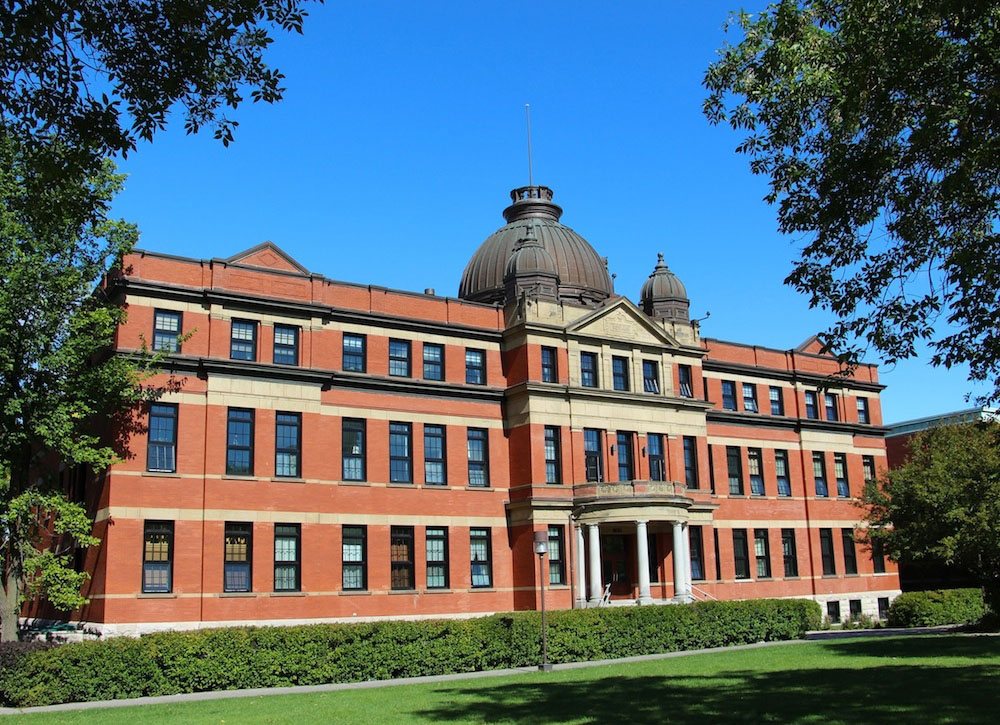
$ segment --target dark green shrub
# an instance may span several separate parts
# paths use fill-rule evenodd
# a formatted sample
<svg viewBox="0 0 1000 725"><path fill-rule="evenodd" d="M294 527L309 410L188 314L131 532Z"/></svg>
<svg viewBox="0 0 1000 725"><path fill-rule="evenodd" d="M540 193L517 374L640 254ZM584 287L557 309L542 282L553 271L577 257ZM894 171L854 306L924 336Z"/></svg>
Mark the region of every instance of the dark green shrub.
<svg viewBox="0 0 1000 725"><path fill-rule="evenodd" d="M249 627L150 634L135 640L126 638L70 644L42 651L29 651L9 656L0 674L0 696L5 704L24 706L188 692L373 680L527 666L540 662L540 613L517 612L465 620L434 620L271 627ZM551 612L548 616L549 660L555 663L590 660L795 638L818 626L821 610L816 602L801 600L757 600L738 602L705 602L682 606L615 607Z"/></svg>
<svg viewBox="0 0 1000 725"><path fill-rule="evenodd" d="M903 593L893 601L888 612L888 625L895 627L908 627L935 626L951 624L969 624L977 622L983 618L987 611L982 590L977 588L964 589L936 590Z"/></svg>

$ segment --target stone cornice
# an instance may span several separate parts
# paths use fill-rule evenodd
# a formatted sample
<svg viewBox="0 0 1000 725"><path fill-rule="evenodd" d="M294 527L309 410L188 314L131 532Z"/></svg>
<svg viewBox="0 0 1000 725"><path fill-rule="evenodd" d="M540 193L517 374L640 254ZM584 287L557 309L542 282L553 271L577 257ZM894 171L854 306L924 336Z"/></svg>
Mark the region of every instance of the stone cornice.
<svg viewBox="0 0 1000 725"><path fill-rule="evenodd" d="M819 430L827 432L849 433L874 437L884 437L888 429L880 426L838 421L829 421L814 419L803 419L720 410L709 410L706 414L706 422L711 423L758 427L780 428L800 432L804 430Z"/></svg>
<svg viewBox="0 0 1000 725"><path fill-rule="evenodd" d="M717 360L710 358L703 359L702 368L706 371L723 372L738 375L742 374L808 384L819 387L844 388L877 393L887 387L880 384L861 381L838 376L825 376L820 374L763 367Z"/></svg>
<svg viewBox="0 0 1000 725"><path fill-rule="evenodd" d="M527 381L508 387L504 393L508 397L531 394L567 399L572 397L574 399L649 405L650 404L674 408L708 411L713 403L692 398L600 389L566 385L557 383L547 383Z"/></svg>

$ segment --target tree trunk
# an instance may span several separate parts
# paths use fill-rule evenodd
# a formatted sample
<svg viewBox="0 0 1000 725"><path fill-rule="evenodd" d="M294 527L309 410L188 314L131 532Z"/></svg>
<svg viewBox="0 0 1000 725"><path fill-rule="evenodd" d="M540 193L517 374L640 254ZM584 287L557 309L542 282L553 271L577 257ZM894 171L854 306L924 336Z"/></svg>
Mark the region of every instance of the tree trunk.
<svg viewBox="0 0 1000 725"><path fill-rule="evenodd" d="M14 641L18 640L20 607L19 603L20 597L20 582L17 576L12 572L8 572L6 579L3 583L3 590L0 599L0 642Z"/></svg>

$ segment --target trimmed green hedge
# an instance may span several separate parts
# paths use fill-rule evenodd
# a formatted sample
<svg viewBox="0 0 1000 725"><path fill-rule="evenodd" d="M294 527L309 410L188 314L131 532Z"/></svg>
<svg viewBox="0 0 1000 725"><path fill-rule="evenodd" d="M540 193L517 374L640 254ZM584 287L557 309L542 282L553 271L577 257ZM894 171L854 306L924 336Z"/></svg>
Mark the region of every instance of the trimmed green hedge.
<svg viewBox="0 0 1000 725"><path fill-rule="evenodd" d="M149 634L138 639L123 638L68 644L49 650L28 652L0 674L0 696L6 704L19 707L202 691L359 681L485 670L532 665L540 660L540 613L518 612L465 620L392 621L373 623L237 628ZM550 662L581 661L796 638L820 626L820 605L808 600L753 600L734 602L700 602L692 605L600 608L551 612L549 616L548 650Z"/></svg>
<svg viewBox="0 0 1000 725"><path fill-rule="evenodd" d="M903 593L894 600L888 611L888 625L895 627L912 627L975 623L984 617L988 610L985 603L983 590L976 588L936 590Z"/></svg>

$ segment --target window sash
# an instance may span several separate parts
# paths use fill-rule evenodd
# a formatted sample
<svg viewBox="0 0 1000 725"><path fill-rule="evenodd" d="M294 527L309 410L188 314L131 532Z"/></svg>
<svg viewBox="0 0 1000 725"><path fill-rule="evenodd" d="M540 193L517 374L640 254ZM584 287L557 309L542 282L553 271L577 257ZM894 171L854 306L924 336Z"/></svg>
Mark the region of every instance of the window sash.
<svg viewBox="0 0 1000 725"><path fill-rule="evenodd" d="M593 429L584 429L584 447L586 480L589 482L598 482L603 481L603 455L600 438L600 431Z"/></svg>
<svg viewBox="0 0 1000 725"><path fill-rule="evenodd" d="M253 321L241 320L232 320L231 325L231 359L249 361L254 361L256 357L257 329L257 323Z"/></svg>
<svg viewBox="0 0 1000 725"><path fill-rule="evenodd" d="M389 339L389 376L410 377L411 345L409 341ZM425 348L430 346L426 344Z"/></svg>
<svg viewBox="0 0 1000 725"><path fill-rule="evenodd" d="M739 448L727 446L726 450L727 460L727 469L730 495L744 495L744 486L742 476L742 469L741 452Z"/></svg>
<svg viewBox="0 0 1000 725"><path fill-rule="evenodd" d="M274 591L300 591L300 562L301 530L299 524L275 524L274 543Z"/></svg>
<svg viewBox="0 0 1000 725"><path fill-rule="evenodd" d="M689 436L684 436L682 440L685 472L685 480L687 488L696 490L699 486L696 439Z"/></svg>
<svg viewBox="0 0 1000 725"><path fill-rule="evenodd" d="M182 313L159 310L154 311L153 350L171 353L180 353L179 339L182 328Z"/></svg>
<svg viewBox="0 0 1000 725"><path fill-rule="evenodd" d="M580 352L581 376L581 385L584 387L598 387L597 362L597 357L596 353Z"/></svg>
<svg viewBox="0 0 1000 725"><path fill-rule="evenodd" d="M467 350L465 355L466 363L466 384L484 385L486 381L485 358L485 352L480 350Z"/></svg>
<svg viewBox="0 0 1000 725"><path fill-rule="evenodd" d="M689 542L689 546L691 562L691 580L705 580L704 567L703 538L701 526L688 526Z"/></svg>
<svg viewBox="0 0 1000 725"><path fill-rule="evenodd" d="M402 526L393 526L390 530L390 585L392 590L410 590L415 588L414 569L414 527Z"/></svg>
<svg viewBox="0 0 1000 725"><path fill-rule="evenodd" d="M344 481L366 481L366 421L362 419L342 419L342 475Z"/></svg>
<svg viewBox="0 0 1000 725"><path fill-rule="evenodd" d="M838 421L837 400L837 396L833 394L825 394L824 399L826 415L826 419L830 421Z"/></svg>
<svg viewBox="0 0 1000 725"><path fill-rule="evenodd" d="M446 484L446 466L445 455L446 447L444 426L430 425L424 425L425 484L442 485Z"/></svg>
<svg viewBox="0 0 1000 725"><path fill-rule="evenodd" d="M365 372L366 368L366 336L354 334L345 333L343 337L342 352L342 366L344 371L357 372Z"/></svg>
<svg viewBox="0 0 1000 725"><path fill-rule="evenodd" d="M347 590L365 590L367 586L366 541L366 526L348 526L344 525L342 529L342 589Z"/></svg>
<svg viewBox="0 0 1000 725"><path fill-rule="evenodd" d="M412 483L412 428L410 423L390 423L389 441L390 465L390 482L407 483Z"/></svg>
<svg viewBox="0 0 1000 725"><path fill-rule="evenodd" d="M775 465L777 489L779 496L791 496L790 480L788 470L788 460L787 451L775 450Z"/></svg>
<svg viewBox="0 0 1000 725"><path fill-rule="evenodd" d="M643 362L643 382L644 392L656 394L660 393L659 384L658 362L647 360Z"/></svg>
<svg viewBox="0 0 1000 725"><path fill-rule="evenodd" d="M784 571L784 577L798 577L797 556L794 529L782 529L782 548Z"/></svg>
<svg viewBox="0 0 1000 725"><path fill-rule="evenodd" d="M545 426L544 433L544 444L546 475L546 483L561 483L560 449L560 431L558 427L552 426Z"/></svg>
<svg viewBox="0 0 1000 725"><path fill-rule="evenodd" d="M273 361L276 364L291 365L298 365L298 338L299 329L296 327L274 324L274 340Z"/></svg>
<svg viewBox="0 0 1000 725"><path fill-rule="evenodd" d="M806 416L809 419L818 419L817 400L815 392L807 391L803 394L805 398Z"/></svg>
<svg viewBox="0 0 1000 725"><path fill-rule="evenodd" d="M172 589L172 569L174 534L174 521L145 521L143 536L143 559L142 592L147 593L170 593Z"/></svg>
<svg viewBox="0 0 1000 725"><path fill-rule="evenodd" d="M737 411L735 383L731 381L722 381L723 409Z"/></svg>
<svg viewBox="0 0 1000 725"><path fill-rule="evenodd" d="M782 390L780 387L769 387L769 395L771 414L774 415L780 416L784 415L784 410Z"/></svg>
<svg viewBox="0 0 1000 725"><path fill-rule="evenodd" d="M246 409L229 408L227 418L227 436L226 469L227 475L253 475L254 411Z"/></svg>
<svg viewBox="0 0 1000 725"><path fill-rule="evenodd" d="M682 397L693 397L693 392L692 371L690 366L686 365L680 365L678 368L679 392Z"/></svg>
<svg viewBox="0 0 1000 725"><path fill-rule="evenodd" d="M542 376L542 382L557 382L558 378L557 370L556 349L549 347L541 347L541 354Z"/></svg>
<svg viewBox="0 0 1000 725"><path fill-rule="evenodd" d="M566 583L565 577L564 546L564 527L559 525L550 525L548 528L548 546L549 580L549 585L561 585Z"/></svg>
<svg viewBox="0 0 1000 725"><path fill-rule="evenodd" d="M842 544L844 556L845 568L845 574L850 575L858 574L857 564L855 543L853 535L853 530L844 528L842 531Z"/></svg>
<svg viewBox="0 0 1000 725"><path fill-rule="evenodd" d="M650 464L650 480L666 481L665 462L663 452L663 436L660 434L647 434L647 448Z"/></svg>
<svg viewBox="0 0 1000 725"><path fill-rule="evenodd" d="M224 530L224 592L252 592L252 523L234 523L226 522Z"/></svg>
<svg viewBox="0 0 1000 725"><path fill-rule="evenodd" d="M487 487L489 483L488 468L488 442L486 430L469 428L467 432L467 444L468 478L470 487Z"/></svg>
<svg viewBox="0 0 1000 725"><path fill-rule="evenodd" d="M750 412L758 412L756 385L745 383L742 386L743 400L744 410Z"/></svg>
<svg viewBox="0 0 1000 725"><path fill-rule="evenodd" d="M733 529L733 536L734 564L735 579L750 579L749 559L746 530L742 529Z"/></svg>
<svg viewBox="0 0 1000 725"><path fill-rule="evenodd" d="M629 481L634 480L633 443L633 437L631 433L625 432L618 432L616 438L617 446L618 476L620 481Z"/></svg>
<svg viewBox="0 0 1000 725"><path fill-rule="evenodd" d="M826 480L826 475L825 460L822 453L813 453L813 465L816 497L829 497L829 492Z"/></svg>
<svg viewBox="0 0 1000 725"><path fill-rule="evenodd" d="M443 380L444 350L443 346L436 344L428 343L424 343L422 356L423 364L423 378L429 380Z"/></svg>
<svg viewBox="0 0 1000 725"><path fill-rule="evenodd" d="M751 494L761 496L765 495L765 490L762 469L762 451L759 449L748 449L748 466L751 490Z"/></svg>
<svg viewBox="0 0 1000 725"><path fill-rule="evenodd" d="M178 421L178 410L176 404L154 404L150 406L147 457L147 470L151 472L176 472L176 445Z"/></svg>
<svg viewBox="0 0 1000 725"><path fill-rule="evenodd" d="M858 422L865 424L870 423L868 399L859 396L856 400L857 411L858 415Z"/></svg>
<svg viewBox="0 0 1000 725"><path fill-rule="evenodd" d="M470 533L470 558L471 586L475 588L488 587L492 586L492 571L491 552L490 529L486 528L471 528Z"/></svg>
<svg viewBox="0 0 1000 725"><path fill-rule="evenodd" d="M756 529L754 533L754 543L757 578L771 578L771 573L769 542L768 531L765 529Z"/></svg>
<svg viewBox="0 0 1000 725"><path fill-rule="evenodd" d="M441 527L427 527L426 532L426 573L428 589L438 589L449 588L448 544L448 529Z"/></svg>
<svg viewBox="0 0 1000 725"><path fill-rule="evenodd" d="M835 469L835 474L838 491L838 496L842 498L850 498L850 489L847 474L846 455L838 453L834 455Z"/></svg>
<svg viewBox="0 0 1000 725"><path fill-rule="evenodd" d="M832 534L831 529L820 529L819 535L820 539L822 566L824 575L836 575L835 559L834 554Z"/></svg>
<svg viewBox="0 0 1000 725"><path fill-rule="evenodd" d="M275 440L276 450L275 477L299 477L301 473L300 453L301 449L301 421L300 414L282 413L276 413L276 435Z"/></svg>

